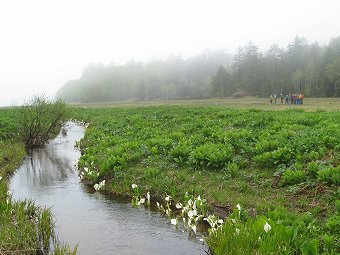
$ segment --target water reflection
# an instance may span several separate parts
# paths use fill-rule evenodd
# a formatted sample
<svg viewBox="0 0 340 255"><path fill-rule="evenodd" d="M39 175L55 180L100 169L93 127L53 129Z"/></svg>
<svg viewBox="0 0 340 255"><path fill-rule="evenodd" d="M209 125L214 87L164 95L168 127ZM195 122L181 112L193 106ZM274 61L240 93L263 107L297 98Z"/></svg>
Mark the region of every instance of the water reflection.
<svg viewBox="0 0 340 255"><path fill-rule="evenodd" d="M150 211L143 208L132 208L131 204L115 200L98 193L88 192L86 188L79 183L77 172L73 165L75 160L81 155L73 146L75 141L81 139L84 132L83 128L73 123L69 123L69 130L67 136L60 135L43 148L31 150L23 163L11 180L10 188L13 192L14 198L32 198L39 204L51 207L56 219L57 230L60 239L72 245L79 243L79 254L201 254L205 254L206 247L201 244L194 238L188 237L188 233L178 230L156 212Z"/></svg>

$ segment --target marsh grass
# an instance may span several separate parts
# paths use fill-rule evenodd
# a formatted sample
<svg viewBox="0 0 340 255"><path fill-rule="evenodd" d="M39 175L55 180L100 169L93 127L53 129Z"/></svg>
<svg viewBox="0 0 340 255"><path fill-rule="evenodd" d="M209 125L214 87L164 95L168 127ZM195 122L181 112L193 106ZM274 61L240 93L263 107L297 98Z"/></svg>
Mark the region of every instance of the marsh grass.
<svg viewBox="0 0 340 255"><path fill-rule="evenodd" d="M53 217L50 209L37 206L32 200L14 201L8 189L8 178L18 166L25 155L24 144L10 140L0 140L0 174L1 178L0 183L0 254L22 254L26 255L35 254L56 254L60 255L69 254L76 254L76 248L72 249L67 245L60 245L55 235ZM53 252L50 248L54 247Z"/></svg>
<svg viewBox="0 0 340 255"><path fill-rule="evenodd" d="M338 220L334 202L339 199L338 178L340 129L339 99L316 100L313 108L307 103L301 107L293 105L270 105L261 99L242 99L250 102L237 101L239 105L228 105L228 99L203 101L202 105L197 102L186 102L156 106L114 105L118 107L81 108L75 109L76 118L88 120L90 124L80 145L82 152L78 165L80 171L89 181L93 175L96 183L106 179L105 191L116 194L134 196L131 184L137 184L141 195L150 192L154 198L162 199L166 193L175 201L182 201L187 191L193 196L200 195L207 199L209 209L227 216L236 204L241 204L246 215L254 221L243 222L239 229L250 227L258 219L279 207L283 207L297 215L309 214L316 222L309 226L311 233L303 232L299 241L309 238L310 242L300 243L290 247L282 236L282 254L297 253L314 249L317 245L317 250L327 252L322 239L324 234L335 240L330 247L339 239L329 230L335 228ZM273 243L279 243L279 235L252 249L251 242L242 250L243 241L255 240L245 237L233 239L227 234L210 242L211 248L223 247L223 242L227 244L236 243L243 252L235 253L221 248L221 252L215 254L269 254L278 250ZM331 170L319 172L326 167ZM323 103L326 110L320 110ZM329 103L333 107L328 107L325 102ZM324 227L327 221L330 227ZM249 231L246 236L254 234ZM257 105L254 100L261 101ZM288 228L292 225L283 225Z"/></svg>

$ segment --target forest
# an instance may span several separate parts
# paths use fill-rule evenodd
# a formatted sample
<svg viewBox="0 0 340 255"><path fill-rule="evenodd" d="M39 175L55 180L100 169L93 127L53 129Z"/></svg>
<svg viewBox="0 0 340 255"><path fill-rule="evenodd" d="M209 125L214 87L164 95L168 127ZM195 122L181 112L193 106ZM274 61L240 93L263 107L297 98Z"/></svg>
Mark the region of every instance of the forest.
<svg viewBox="0 0 340 255"><path fill-rule="evenodd" d="M193 99L251 96L267 97L271 94L303 93L307 97L340 97L340 37L334 38L326 46L320 46L318 42L309 43L306 38L297 36L291 41L285 49L273 44L266 52L261 52L258 46L251 42L244 46L238 48L234 55L228 53L223 50L212 51L208 50L199 55L185 59L179 56L171 56L165 59L155 60L146 63L131 61L123 65L110 64L106 66L102 64L92 64L86 67L79 79L69 81L58 90L57 96L72 103L107 102L130 100L160 100Z"/></svg>

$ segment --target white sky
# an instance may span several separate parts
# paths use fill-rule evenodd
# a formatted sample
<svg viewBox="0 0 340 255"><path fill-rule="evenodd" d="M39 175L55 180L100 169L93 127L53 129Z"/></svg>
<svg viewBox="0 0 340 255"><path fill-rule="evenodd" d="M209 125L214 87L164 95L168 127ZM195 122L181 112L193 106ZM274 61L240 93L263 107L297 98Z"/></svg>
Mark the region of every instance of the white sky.
<svg viewBox="0 0 340 255"><path fill-rule="evenodd" d="M112 62L121 64L131 59L146 61L153 58L162 58L174 53L187 57L198 54L206 49L225 49L231 53L239 46L243 46L251 40L263 50L268 49L271 44L277 43L284 48L297 35L306 37L309 42L319 41L321 45L327 44L330 39L340 35L340 0L237 0L231 1L205 0L107 0L54 0L0 0L0 106L13 104L34 94L44 93L51 96L68 80L79 78L83 68L89 64L101 62L108 64Z"/></svg>

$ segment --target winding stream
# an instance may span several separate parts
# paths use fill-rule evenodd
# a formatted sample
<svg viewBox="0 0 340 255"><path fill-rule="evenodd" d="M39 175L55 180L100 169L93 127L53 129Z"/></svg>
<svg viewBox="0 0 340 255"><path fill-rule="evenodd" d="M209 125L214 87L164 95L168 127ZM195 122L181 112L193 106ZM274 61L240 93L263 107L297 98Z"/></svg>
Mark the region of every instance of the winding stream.
<svg viewBox="0 0 340 255"><path fill-rule="evenodd" d="M38 204L51 208L56 219L56 230L60 241L68 243L72 247L79 244L78 250L79 254L172 254L206 254L207 247L200 242L197 237L189 237L188 233L171 225L167 219L162 217L158 212L148 210L143 207L133 208L130 203L107 197L97 192L88 189L79 182L78 172L74 166L74 162L80 155L79 151L74 149L74 143L82 138L84 134L84 128L74 123L68 123L69 129L66 136L60 135L43 148L35 149L28 154L12 178L10 184L10 189L13 193L13 199L33 199Z"/></svg>

